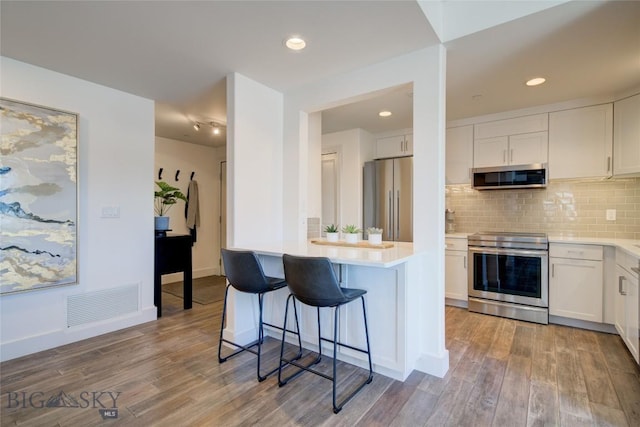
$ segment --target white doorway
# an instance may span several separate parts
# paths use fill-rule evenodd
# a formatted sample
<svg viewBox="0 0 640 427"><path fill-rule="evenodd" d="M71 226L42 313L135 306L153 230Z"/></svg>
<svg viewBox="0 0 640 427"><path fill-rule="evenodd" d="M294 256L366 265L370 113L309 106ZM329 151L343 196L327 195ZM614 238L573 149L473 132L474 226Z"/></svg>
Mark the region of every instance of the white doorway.
<svg viewBox="0 0 640 427"><path fill-rule="evenodd" d="M339 216L340 209L339 202L340 198L339 177L339 159L337 151L323 154L322 153L321 168L322 207L322 216L321 233L324 234L324 230L326 226L331 224L338 225L340 221Z"/></svg>

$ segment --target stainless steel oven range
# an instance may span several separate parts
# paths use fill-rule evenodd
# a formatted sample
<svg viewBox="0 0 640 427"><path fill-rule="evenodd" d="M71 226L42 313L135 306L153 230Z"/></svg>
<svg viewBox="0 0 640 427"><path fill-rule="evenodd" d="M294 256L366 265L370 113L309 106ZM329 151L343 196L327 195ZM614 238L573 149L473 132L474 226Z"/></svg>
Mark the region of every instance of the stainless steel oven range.
<svg viewBox="0 0 640 427"><path fill-rule="evenodd" d="M548 324L548 239L545 233L524 233L482 232L468 236L468 251L470 267L468 271L468 309L471 311L539 323Z"/></svg>

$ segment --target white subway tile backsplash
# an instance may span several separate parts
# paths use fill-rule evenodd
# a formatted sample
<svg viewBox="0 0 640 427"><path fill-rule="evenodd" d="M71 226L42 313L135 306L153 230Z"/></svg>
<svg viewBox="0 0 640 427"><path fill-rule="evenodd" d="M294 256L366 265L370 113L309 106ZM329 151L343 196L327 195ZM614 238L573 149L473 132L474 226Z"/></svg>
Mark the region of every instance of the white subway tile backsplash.
<svg viewBox="0 0 640 427"><path fill-rule="evenodd" d="M478 191L472 189L469 185L459 186L447 186L445 193L447 207L456 211L456 230L461 232L496 231L546 232L552 234L570 234L579 237L604 237L640 239L640 178L617 179L590 181L560 180L550 182L545 189ZM605 215L606 209L616 209L617 217L615 221L607 221Z"/></svg>

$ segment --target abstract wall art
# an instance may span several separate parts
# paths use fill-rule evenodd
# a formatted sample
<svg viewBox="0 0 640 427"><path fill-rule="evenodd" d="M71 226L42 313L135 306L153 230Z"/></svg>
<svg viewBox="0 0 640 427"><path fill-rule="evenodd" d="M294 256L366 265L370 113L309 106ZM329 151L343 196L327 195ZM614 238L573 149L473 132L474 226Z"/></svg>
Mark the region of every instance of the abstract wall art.
<svg viewBox="0 0 640 427"><path fill-rule="evenodd" d="M77 256L78 189L77 180L78 115L0 97L0 295L78 283Z"/></svg>

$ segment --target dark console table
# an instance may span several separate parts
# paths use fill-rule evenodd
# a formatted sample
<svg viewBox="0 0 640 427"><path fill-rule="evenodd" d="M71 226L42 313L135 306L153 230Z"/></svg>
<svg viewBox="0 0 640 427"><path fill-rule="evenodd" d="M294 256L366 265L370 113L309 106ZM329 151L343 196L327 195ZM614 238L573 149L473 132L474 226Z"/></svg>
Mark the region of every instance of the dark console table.
<svg viewBox="0 0 640 427"><path fill-rule="evenodd" d="M155 243L154 299L154 303L157 308L157 318L161 317L162 313L162 302L161 275L180 272L184 273L183 281L184 285L183 291L184 309L192 309L192 247L193 241L191 235L168 235L162 232L156 232Z"/></svg>

